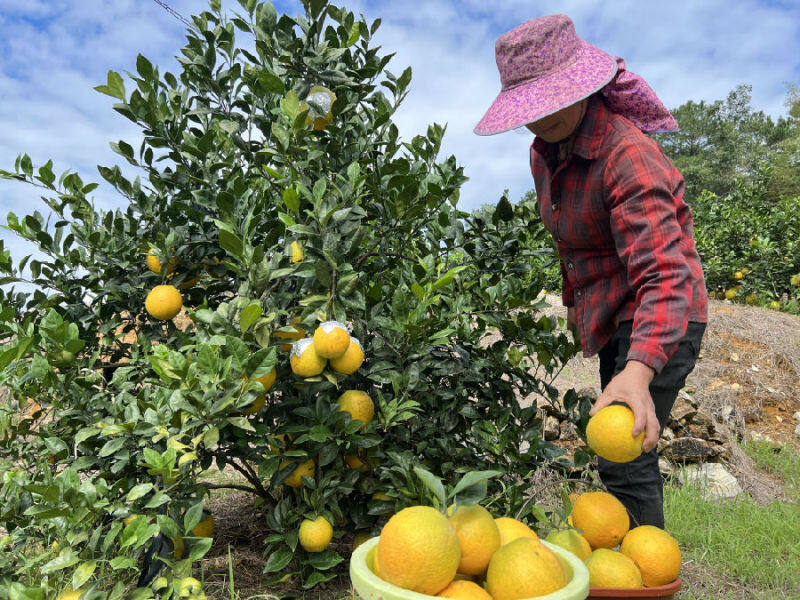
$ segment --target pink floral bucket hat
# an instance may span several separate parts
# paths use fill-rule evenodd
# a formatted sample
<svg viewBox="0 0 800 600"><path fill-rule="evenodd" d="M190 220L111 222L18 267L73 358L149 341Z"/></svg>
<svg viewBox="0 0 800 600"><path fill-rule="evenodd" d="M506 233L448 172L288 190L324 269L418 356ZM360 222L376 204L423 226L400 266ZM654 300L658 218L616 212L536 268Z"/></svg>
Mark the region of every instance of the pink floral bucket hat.
<svg viewBox="0 0 800 600"><path fill-rule="evenodd" d="M502 35L496 42L495 51L502 87L499 94L473 131L479 135L492 135L515 129L545 117L600 91L609 109L628 118L642 131L653 133L678 130L677 122L644 79L626 69L624 60L607 54L578 37L572 21L568 16L559 14L530 20Z"/></svg>

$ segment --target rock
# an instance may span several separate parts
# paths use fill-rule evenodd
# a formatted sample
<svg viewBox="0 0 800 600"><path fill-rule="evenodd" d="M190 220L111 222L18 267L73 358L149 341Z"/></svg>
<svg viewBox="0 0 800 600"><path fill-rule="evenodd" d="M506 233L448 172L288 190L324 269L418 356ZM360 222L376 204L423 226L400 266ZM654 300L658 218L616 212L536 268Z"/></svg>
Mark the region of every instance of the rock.
<svg viewBox="0 0 800 600"><path fill-rule="evenodd" d="M730 423L733 419L734 413L734 407L730 405L726 405L721 409L720 413L720 417L722 421L726 423Z"/></svg>
<svg viewBox="0 0 800 600"><path fill-rule="evenodd" d="M793 419L796 421L800 421L800 411L798 411L793 414Z"/></svg>
<svg viewBox="0 0 800 600"><path fill-rule="evenodd" d="M544 432L545 440L550 441L554 441L559 438L560 430L559 422L556 418L551 416L547 416L544 423Z"/></svg>
<svg viewBox="0 0 800 600"><path fill-rule="evenodd" d="M758 422L762 420L765 414L763 408L756 406L747 406L741 408L742 415L746 423L753 423Z"/></svg>
<svg viewBox="0 0 800 600"><path fill-rule="evenodd" d="M671 422L679 423L686 420L690 420L697 412L697 407L692 400L688 400L683 396L677 398L671 412L670 419Z"/></svg>
<svg viewBox="0 0 800 600"><path fill-rule="evenodd" d="M767 442L774 445L774 440L769 436L756 431L749 432L749 437L750 441L763 442Z"/></svg>
<svg viewBox="0 0 800 600"><path fill-rule="evenodd" d="M658 464L661 475L666 478L671 475L673 471L673 467L671 463L667 460L663 458L659 458Z"/></svg>
<svg viewBox="0 0 800 600"><path fill-rule="evenodd" d="M662 432L661 434L661 438L668 442L674 439L675 435L673 431L670 427L665 427Z"/></svg>
<svg viewBox="0 0 800 600"><path fill-rule="evenodd" d="M579 439L578 431L574 423L570 422L565 422L561 427L560 439L564 441L574 441Z"/></svg>
<svg viewBox="0 0 800 600"><path fill-rule="evenodd" d="M687 462L703 462L709 459L720 455L720 450L705 440L693 437L679 437L665 444L662 453L664 457L674 462L680 463Z"/></svg>
<svg viewBox="0 0 800 600"><path fill-rule="evenodd" d="M794 431L795 435L800 436L800 425L798 425L795 429Z"/></svg>
<svg viewBox="0 0 800 600"><path fill-rule="evenodd" d="M704 464L689 465L678 472L678 479L681 484L689 484L698 486L703 492L706 499L724 499L733 498L743 493L743 489L736 478L720 463L702 463Z"/></svg>

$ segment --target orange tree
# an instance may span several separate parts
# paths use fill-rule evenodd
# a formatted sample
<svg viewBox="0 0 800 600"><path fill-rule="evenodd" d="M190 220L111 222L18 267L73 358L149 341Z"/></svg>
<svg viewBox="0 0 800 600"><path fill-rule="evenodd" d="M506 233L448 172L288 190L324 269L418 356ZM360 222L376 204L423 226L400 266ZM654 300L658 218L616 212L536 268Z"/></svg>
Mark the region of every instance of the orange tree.
<svg viewBox="0 0 800 600"><path fill-rule="evenodd" d="M503 471L487 488L506 513L524 505L525 476L548 460L568 464L561 451L542 439L538 410L523 399L558 399L551 380L577 349L556 318L542 316L526 247L534 205L501 200L493 210L470 215L456 206L464 175L453 156L437 161L444 128L436 125L405 143L391 118L408 92L410 68L395 76L385 68L391 57L369 45L378 26L321 0L306 0L304 16L278 15L271 4L241 0L242 14L226 17L216 2L194 19L179 57L181 73L162 72L141 54L127 81L113 71L97 90L116 99L113 109L142 128L138 148L122 140L111 145L139 176L131 178L117 166L99 166L100 175L128 202L124 210L98 210L92 203L93 184L71 171L57 177L50 162L35 167L26 154L1 176L39 187L47 212L7 216L7 229L36 245L38 253L15 262L1 247L0 382L11 394L0 410L0 546L0 597L39 599L69 587L84 592L84 599L151 596L203 597L190 568L212 545L195 527L205 518L204 501L215 488L228 487L253 494L264 515L266 570L273 582L292 576L307 588L334 576L342 559L337 543L320 552L306 552L297 541L301 521L324 516L338 537L374 528L382 514L425 499L428 492L412 472L418 465L447 480L474 469ZM294 375L285 345L329 320L341 321L362 344L366 361L351 375L330 368L310 378ZM366 391L377 410L366 426L337 404L344 390ZM570 392L561 406L564 416L586 423L587 401ZM158 285L172 286L163 300L148 295ZM254 383L276 369L276 383Z"/></svg>

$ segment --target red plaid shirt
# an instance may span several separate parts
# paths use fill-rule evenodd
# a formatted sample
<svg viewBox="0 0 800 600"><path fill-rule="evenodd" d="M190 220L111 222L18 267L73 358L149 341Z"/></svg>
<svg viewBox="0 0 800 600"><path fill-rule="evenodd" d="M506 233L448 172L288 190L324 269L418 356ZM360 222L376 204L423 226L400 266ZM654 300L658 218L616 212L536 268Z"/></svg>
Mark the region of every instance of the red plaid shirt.
<svg viewBox="0 0 800 600"><path fill-rule="evenodd" d="M684 337L688 321L707 322L707 296L702 268L693 237L693 222L689 207L683 200L684 180L655 141L645 135L626 118L610 111L600 97L592 96L575 138L571 154L560 162L557 156L558 144L550 144L537 137L531 147L531 167L543 222L558 247L563 278L562 299L565 306L574 306L578 333L586 357L596 354L611 338L621 321L633 319L633 334L627 359L643 362L659 373Z"/></svg>

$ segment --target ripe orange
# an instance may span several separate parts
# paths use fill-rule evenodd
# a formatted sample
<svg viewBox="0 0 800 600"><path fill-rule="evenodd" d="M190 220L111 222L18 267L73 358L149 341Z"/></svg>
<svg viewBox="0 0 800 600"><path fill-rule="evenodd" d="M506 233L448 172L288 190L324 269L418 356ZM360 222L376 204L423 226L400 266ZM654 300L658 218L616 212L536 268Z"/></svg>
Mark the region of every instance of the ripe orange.
<svg viewBox="0 0 800 600"><path fill-rule="evenodd" d="M547 536L547 541L557 545L571 552L583 561L589 557L592 551L589 543L576 529L562 529L560 530L554 530Z"/></svg>
<svg viewBox="0 0 800 600"><path fill-rule="evenodd" d="M595 549L585 563L589 571L590 587L633 589L643 587L641 574L638 568L632 560L619 552L605 548Z"/></svg>
<svg viewBox="0 0 800 600"><path fill-rule="evenodd" d="M146 258L146 266L154 273L160 275L163 265L157 255L157 251L155 249L151 248ZM175 257L171 257L168 261L165 273L167 276L172 275L175 271L177 264Z"/></svg>
<svg viewBox="0 0 800 600"><path fill-rule="evenodd" d="M301 319L299 318L294 318L291 322L290 326L294 330L289 332L281 331L277 331L272 334L275 337L281 339L289 339L295 341L299 340L305 337L306 333L306 330L300 327ZM281 349L283 351L290 351L292 348L292 344L282 344Z"/></svg>
<svg viewBox="0 0 800 600"><path fill-rule="evenodd" d="M297 375L303 377L312 377L321 374L324 369L326 364L326 360L319 356L314 345L312 338L304 338L295 343L290 358L290 365L293 372Z"/></svg>
<svg viewBox="0 0 800 600"><path fill-rule="evenodd" d="M603 408L590 418L586 430L587 442L595 453L608 460L619 463L630 462L642 454L642 445L644 438L644 432L641 432L635 439L632 434L634 423L634 412L626 405L612 404Z"/></svg>
<svg viewBox="0 0 800 600"><path fill-rule="evenodd" d="M360 420L363 424L360 429L363 429L374 418L374 404L371 398L367 393L357 390L346 390L340 397L338 401L339 410L350 414L352 420Z"/></svg>
<svg viewBox="0 0 800 600"><path fill-rule="evenodd" d="M457 600L493 600L492 596L484 589L472 581L460 580L454 580L443 590L436 597L447 598Z"/></svg>
<svg viewBox="0 0 800 600"><path fill-rule="evenodd" d="M573 505L572 518L575 529L578 529L590 544L593 549L600 548L613 548L617 546L628 531L630 524L628 514L623 504L611 494L604 492L587 492L579 496Z"/></svg>
<svg viewBox="0 0 800 600"><path fill-rule="evenodd" d="M500 545L502 546L520 537L525 537L537 540L539 539L537 535L529 526L522 522L513 518L507 517L501 517L494 519L500 535Z"/></svg>
<svg viewBox="0 0 800 600"><path fill-rule="evenodd" d="M145 308L152 317L159 320L169 320L176 316L180 311L182 307L182 298L180 292L173 285L157 285L147 295L145 303Z"/></svg>
<svg viewBox="0 0 800 600"><path fill-rule="evenodd" d="M314 478L316 464L314 459L309 459L299 464L285 481L285 485L295 488L300 488L302 485L302 477ZM280 465L281 470L290 464L290 460L283 460Z"/></svg>
<svg viewBox="0 0 800 600"><path fill-rule="evenodd" d="M440 592L453 580L459 564L461 553L456 530L444 515L432 507L424 506L412 506L404 509L392 516L383 528L378 542L375 562L381 577L396 586L424 594L434 595Z"/></svg>
<svg viewBox="0 0 800 600"><path fill-rule="evenodd" d="M500 546L500 534L496 523L487 509L479 505L467 506L463 505L458 507L454 514L449 519L451 524L455 527L461 550L461 557L458 572L471 575L480 575L484 573L492 556Z"/></svg>
<svg viewBox="0 0 800 600"><path fill-rule="evenodd" d="M539 541L528 538L519 538L499 548L492 557L489 564L486 579L487 589L494 600L516 600L549 594L566 586L568 582L566 573L556 555Z"/></svg>
<svg viewBox="0 0 800 600"><path fill-rule="evenodd" d="M621 544L620 552L631 559L639 568L644 586L651 587L664 585L673 581L678 577L681 566L681 554L677 541L667 532L657 527L646 525L635 528L628 532Z"/></svg>
<svg viewBox="0 0 800 600"><path fill-rule="evenodd" d="M333 533L333 527L324 516L318 516L315 520L305 519L301 523L298 534L298 538L301 545L307 552L316 553L321 552L327 548L331 541Z"/></svg>
<svg viewBox="0 0 800 600"><path fill-rule="evenodd" d="M350 336L345 325L336 321L327 321L320 324L315 331L313 335L314 345L319 356L328 359L333 359L340 358L346 351L350 343Z"/></svg>
<svg viewBox="0 0 800 600"><path fill-rule="evenodd" d="M209 515L198 523L192 531L193 535L197 537L211 537L214 529L214 521L213 516L209 514Z"/></svg>
<svg viewBox="0 0 800 600"><path fill-rule="evenodd" d="M334 371L338 373L347 375L355 372L360 368L363 363L365 358L363 348L360 342L357 338L350 336L350 343L345 352L342 356L330 360L330 364Z"/></svg>

